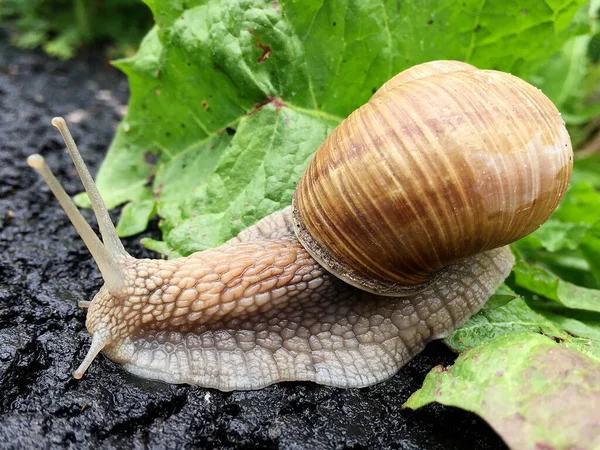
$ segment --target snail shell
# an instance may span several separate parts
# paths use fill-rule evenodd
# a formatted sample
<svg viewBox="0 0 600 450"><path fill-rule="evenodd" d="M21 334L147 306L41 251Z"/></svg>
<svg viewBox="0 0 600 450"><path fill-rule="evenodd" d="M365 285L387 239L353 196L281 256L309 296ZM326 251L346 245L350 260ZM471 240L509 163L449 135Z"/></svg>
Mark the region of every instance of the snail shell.
<svg viewBox="0 0 600 450"><path fill-rule="evenodd" d="M515 76L491 70L479 70L469 64L453 61L437 61L416 66L401 73L389 81L363 106L354 112L332 132L316 153L299 185L294 198L294 215L299 239L312 256L330 271L349 283L375 293L396 295L420 289L447 265L478 253L514 242L538 228L558 206L568 186L572 167L572 148L566 128L559 112L542 92Z"/></svg>

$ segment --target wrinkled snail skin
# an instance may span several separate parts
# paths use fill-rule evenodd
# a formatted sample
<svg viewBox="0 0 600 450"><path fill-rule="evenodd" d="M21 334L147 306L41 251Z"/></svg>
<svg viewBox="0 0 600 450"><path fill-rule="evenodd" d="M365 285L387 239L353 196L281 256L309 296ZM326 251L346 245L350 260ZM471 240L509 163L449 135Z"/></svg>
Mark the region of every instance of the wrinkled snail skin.
<svg viewBox="0 0 600 450"><path fill-rule="evenodd" d="M137 260L134 264L137 295L130 295L124 300L117 300L103 287L89 307L86 324L93 336L106 323L114 340L103 349L106 355L129 371L141 377L175 383L197 384L222 390L255 389L280 381L305 380L340 387L362 387L389 378L431 340L444 337L478 311L511 270L514 258L506 246L480 254L463 264L451 266L426 289L410 297L382 297L357 289L328 274L301 246L292 231L291 211L288 207L247 230L233 242L177 260ZM285 222L288 228L279 228L276 235L261 236L256 229L272 221ZM108 317L115 322L114 329L107 323Z"/></svg>
<svg viewBox="0 0 600 450"><path fill-rule="evenodd" d="M292 206L270 215L221 246L174 260L133 259L121 246L104 205L62 119L52 120L64 137L98 218L102 241L92 231L38 154L27 160L45 178L97 262L106 283L88 305L86 326L92 337L92 346L74 375L80 379L100 351L137 376L173 383L188 383L225 390L260 388L279 381L304 380L340 387L363 387L389 378L431 340L445 337L477 312L509 274L515 259L505 245L525 233L512 229L521 225L529 232L538 227L556 207L568 183L571 164L571 145L559 115L541 93L520 80L495 72L480 71L462 62L438 61L410 68L385 84L368 103L343 122L321 146L297 189ZM382 249L395 266L381 271L372 283L363 270ZM386 229L349 246L359 232L338 229L356 225L353 215L370 230L376 220ZM401 103L395 133L380 124L390 120L392 112L383 112L393 103ZM349 257L359 270L348 271L337 255L345 247L360 253ZM489 88L494 131L478 123L492 119L478 89ZM466 113L458 113L451 97L467 87ZM391 213L409 214L407 220L382 218L384 206L373 206L380 200ZM412 90L423 90L425 108L416 108ZM346 212L324 210L326 202L350 206ZM346 178L342 166L354 167L365 163L361 176L355 171ZM528 85L525 94L512 94L510 107L502 96ZM326 248L338 231L344 244ZM511 121L508 109L518 112L518 119L505 126L496 122ZM323 193L324 177L332 184L332 192ZM497 136L506 133L521 134L512 140ZM468 208L483 205L487 209L477 214ZM418 194L420 200L405 200L409 192ZM381 175L365 174L367 169L383 170ZM398 253L390 258L387 247L397 247ZM466 187L457 187L459 177L466 177ZM540 121L537 133L530 130L533 121ZM418 114L415 126L409 125L411 114ZM443 77L454 87L440 88ZM482 237L471 233L488 226ZM405 268L412 265L417 269L414 277ZM329 215L334 224L318 222ZM496 148L512 141L507 151ZM404 243L402 238L417 239L417 243ZM373 212L375 220L364 217ZM441 114L439 124L432 119Z"/></svg>

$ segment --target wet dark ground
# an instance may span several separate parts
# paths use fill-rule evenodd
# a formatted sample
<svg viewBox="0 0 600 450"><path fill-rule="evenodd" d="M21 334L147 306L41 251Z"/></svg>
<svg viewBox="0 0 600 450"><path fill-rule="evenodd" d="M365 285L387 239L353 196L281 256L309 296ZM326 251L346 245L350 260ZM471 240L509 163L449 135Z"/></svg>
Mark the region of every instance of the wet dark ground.
<svg viewBox="0 0 600 450"><path fill-rule="evenodd" d="M93 174L100 163L122 113L128 95L126 78L107 63L100 51L89 51L69 62L59 62L37 52L25 52L9 48L0 35L0 447L9 449L34 448L270 448L293 449L370 448L433 449L505 449L499 437L478 417L457 409L432 405L417 411L401 411L401 404L420 386L427 372L437 364L451 364L455 356L440 343L435 343L400 371L393 379L370 388L342 390L305 383L283 383L259 391L226 393L198 387L168 385L136 378L105 358L99 356L80 382L70 375L83 358L91 340L84 326L85 311L75 307L78 300L90 300L102 283L99 272L62 210L35 173L24 163L28 154L41 152L71 195L81 189L58 132L49 124L52 116L70 114L72 131ZM139 237L124 240L127 250L136 257L155 257L139 244ZM147 235L159 238L155 223Z"/></svg>

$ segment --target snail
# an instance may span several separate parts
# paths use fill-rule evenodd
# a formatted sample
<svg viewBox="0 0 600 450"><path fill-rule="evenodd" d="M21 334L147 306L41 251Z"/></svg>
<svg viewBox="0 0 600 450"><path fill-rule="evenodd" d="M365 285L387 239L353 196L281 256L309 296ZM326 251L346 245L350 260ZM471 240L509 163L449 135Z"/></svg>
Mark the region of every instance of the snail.
<svg viewBox="0 0 600 450"><path fill-rule="evenodd" d="M116 233L105 206L62 118L52 119L62 135L97 216L102 241L96 235L38 154L30 156L27 162L43 176L95 259L105 282L92 301L79 304L88 308L86 326L92 337L91 348L73 376L81 378L99 352L137 376L173 383L195 384L225 390L254 389L285 380L308 380L339 387L363 387L389 378L431 340L444 337L478 311L509 274L515 261L507 245L537 229L557 207L568 185L572 168L572 150L568 133L557 109L539 90L515 76L454 61L437 61L414 66L391 79L365 104L343 121L320 146L297 186L291 205L266 217L221 246L174 260L133 259L125 250Z"/></svg>

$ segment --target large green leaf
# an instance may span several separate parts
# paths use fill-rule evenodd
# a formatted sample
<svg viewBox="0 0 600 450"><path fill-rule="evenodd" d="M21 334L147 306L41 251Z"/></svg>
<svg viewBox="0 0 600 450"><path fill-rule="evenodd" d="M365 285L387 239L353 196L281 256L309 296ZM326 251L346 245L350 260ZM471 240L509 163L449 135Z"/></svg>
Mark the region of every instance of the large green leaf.
<svg viewBox="0 0 600 450"><path fill-rule="evenodd" d="M432 402L459 407L476 413L485 419L512 449L596 449L600 447L600 363L579 352L558 344L546 337L531 333L513 333L495 339L487 344L466 352L459 357L453 366L447 369L439 366L426 377L423 387L409 398L404 407L415 409Z"/></svg>
<svg viewBox="0 0 600 450"><path fill-rule="evenodd" d="M600 7L599 1L595 0L585 5L576 14L570 26L575 29L583 31L582 35L567 40L559 50L540 66L530 79L549 96L569 124L582 124L600 113L600 104L587 101L597 88L600 74L598 62L587 56L593 47L592 39L600 23L600 17L597 12Z"/></svg>
<svg viewBox="0 0 600 450"><path fill-rule="evenodd" d="M148 212L148 193L150 189L161 217L164 242L146 241L149 246L176 257L223 242L249 224L289 203L296 181L319 144L337 123L369 98L384 81L410 65L434 59L460 59L480 67L500 69L528 78L535 66L556 51L568 36L581 31L569 24L584 0L520 0L515 2L468 0L458 3L450 0L360 1L203 1L185 2L147 0L158 24L144 40L137 56L116 64L130 77L131 95L129 109L96 180L109 207L125 202L146 202L142 209ZM122 223L120 230L137 230L143 226L138 217L135 224ZM123 222L131 220L131 215L124 215Z"/></svg>
<svg viewBox="0 0 600 450"><path fill-rule="evenodd" d="M553 338L567 346L586 354L600 362L600 314L579 311L575 312L555 307L543 301L528 301L514 293L509 295L509 289L505 286L488 302L481 312L472 317L462 326L445 339L445 343L459 354L485 344L500 336L513 333L532 332L540 333ZM507 298L514 298L506 303Z"/></svg>

